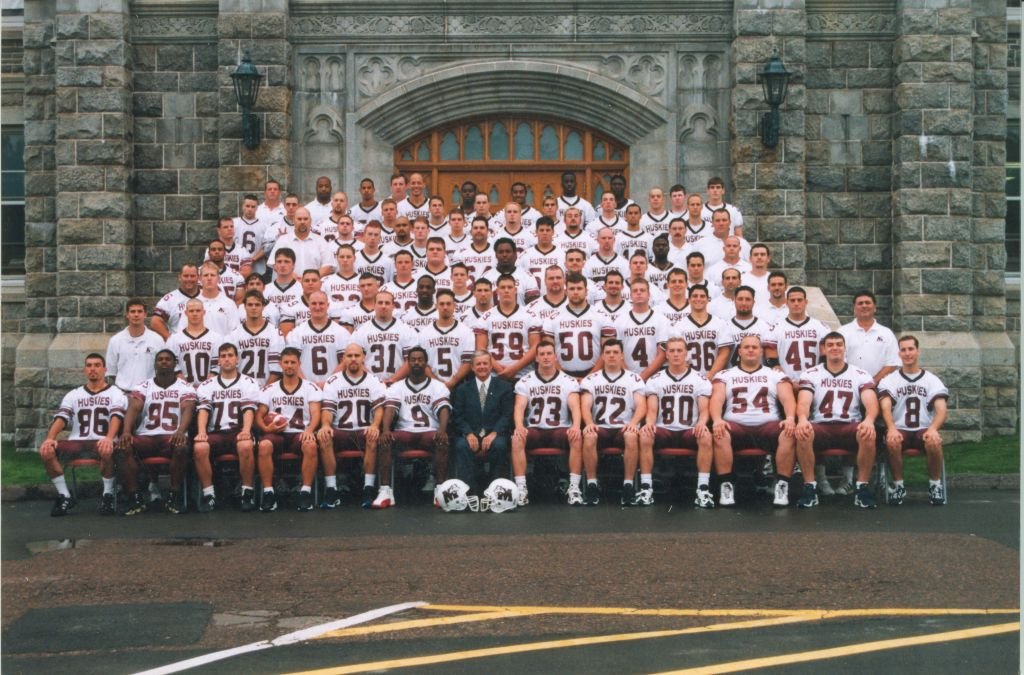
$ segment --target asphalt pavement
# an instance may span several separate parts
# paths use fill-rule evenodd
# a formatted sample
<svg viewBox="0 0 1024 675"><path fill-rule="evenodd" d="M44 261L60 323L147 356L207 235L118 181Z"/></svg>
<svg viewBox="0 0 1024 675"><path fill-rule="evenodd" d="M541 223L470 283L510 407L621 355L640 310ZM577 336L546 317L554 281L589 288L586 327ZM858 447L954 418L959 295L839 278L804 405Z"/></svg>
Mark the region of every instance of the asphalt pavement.
<svg viewBox="0 0 1024 675"><path fill-rule="evenodd" d="M334 511L243 514L229 510L208 514L100 517L94 500L85 500L69 518L49 518L49 503L33 501L2 504L3 616L2 668L6 672L137 672L194 658L207 660L196 672L363 672L389 670L416 672L703 672L731 672L768 668L787 673L876 671L1017 672L1019 660L1019 496L1003 490L957 490L946 507L931 507L920 493L900 508L855 509L850 498L831 499L809 512L749 502L731 510L700 511L683 502L629 510L610 503L587 509L542 502L508 514L440 512L419 499L379 513L346 506ZM277 639L279 643L219 660L216 652Z"/></svg>

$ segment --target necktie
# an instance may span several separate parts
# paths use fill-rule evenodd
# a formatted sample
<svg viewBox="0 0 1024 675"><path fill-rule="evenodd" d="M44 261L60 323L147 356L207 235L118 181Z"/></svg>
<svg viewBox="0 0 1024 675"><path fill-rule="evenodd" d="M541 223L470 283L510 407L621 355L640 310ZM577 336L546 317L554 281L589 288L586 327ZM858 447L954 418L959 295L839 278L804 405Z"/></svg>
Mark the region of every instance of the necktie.
<svg viewBox="0 0 1024 675"><path fill-rule="evenodd" d="M479 385L479 399L481 410L483 410L485 406L486 399L487 393L487 389L486 382L484 382Z"/></svg>

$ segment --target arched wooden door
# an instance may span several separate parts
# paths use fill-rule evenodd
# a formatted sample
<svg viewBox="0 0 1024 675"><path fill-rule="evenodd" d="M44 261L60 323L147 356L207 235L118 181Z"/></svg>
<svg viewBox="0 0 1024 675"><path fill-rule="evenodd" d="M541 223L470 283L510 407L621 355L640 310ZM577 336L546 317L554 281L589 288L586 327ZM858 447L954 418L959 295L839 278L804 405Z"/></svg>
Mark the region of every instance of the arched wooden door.
<svg viewBox="0 0 1024 675"><path fill-rule="evenodd" d="M527 187L527 202L539 209L544 196L561 194L560 181L562 171L573 170L577 177L577 193L591 201L608 187L611 176L620 173L628 177L628 147L600 133L581 125L537 119L491 117L460 122L433 129L399 146L395 151L395 170L407 175L415 171L423 174L429 192L443 197L448 205L461 204L460 187L466 179L474 182L479 190L488 194L494 211L510 199L510 188L513 183L522 181Z"/></svg>

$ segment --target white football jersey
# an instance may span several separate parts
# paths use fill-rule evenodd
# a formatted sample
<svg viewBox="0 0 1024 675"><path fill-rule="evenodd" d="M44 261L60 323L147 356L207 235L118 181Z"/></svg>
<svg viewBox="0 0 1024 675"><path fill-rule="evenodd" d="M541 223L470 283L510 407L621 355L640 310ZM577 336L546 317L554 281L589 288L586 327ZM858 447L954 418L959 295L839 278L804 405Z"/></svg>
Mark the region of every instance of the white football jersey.
<svg viewBox="0 0 1024 675"><path fill-rule="evenodd" d="M397 205L399 216L405 216L411 224L417 217L430 218L429 207L429 197L424 196L422 202L418 204L411 201L411 197L401 200Z"/></svg>
<svg viewBox="0 0 1024 675"><path fill-rule="evenodd" d="M563 222L565 213L569 208L576 208L580 210L581 214L581 222L585 224L596 218L596 213L591 203L585 199L577 195L574 199L570 199L562 195L557 198L557 217L558 221Z"/></svg>
<svg viewBox="0 0 1024 675"><path fill-rule="evenodd" d="M489 244L482 250L478 250L471 244L460 251L456 257L456 261L462 263L466 266L470 279L475 280L481 278L489 271L495 267L497 263L496 257L491 246Z"/></svg>
<svg viewBox="0 0 1024 675"><path fill-rule="evenodd" d="M175 290L163 296L154 308L153 315L162 319L171 335L177 332L186 324L184 316L185 306L188 301L199 296L199 290L193 295L187 295L179 289Z"/></svg>
<svg viewBox="0 0 1024 675"><path fill-rule="evenodd" d="M279 285L278 281L274 280L264 288L263 294L269 303L276 305L279 309L295 299L301 298L303 294L301 284L298 280L293 280L285 286Z"/></svg>
<svg viewBox="0 0 1024 675"><path fill-rule="evenodd" d="M136 429L124 431L142 436L157 436L176 433L181 420L181 405L188 401L197 401L196 390L182 380L176 379L166 388L162 387L151 378L141 383L131 392L130 397L141 402L142 407L136 422Z"/></svg>
<svg viewBox="0 0 1024 675"><path fill-rule="evenodd" d="M741 212L736 206L724 202L716 206L705 203L701 213L702 220L710 226L713 219L713 212L720 208L724 208L730 213L730 235L735 233L735 228L743 226L743 217Z"/></svg>
<svg viewBox="0 0 1024 675"><path fill-rule="evenodd" d="M588 258L597 250L597 246L596 242L592 236L583 229L577 235L573 236L563 231L554 238L553 243L561 252L561 260L558 264L564 267L565 254L572 250L581 250Z"/></svg>
<svg viewBox="0 0 1024 675"><path fill-rule="evenodd" d="M597 311L605 315L614 325L618 325L619 320L627 313L631 310L631 305L623 300L616 306L609 305L606 299L598 302L594 305Z"/></svg>
<svg viewBox="0 0 1024 675"><path fill-rule="evenodd" d="M408 356L409 350L419 344L419 334L401 320L393 318L390 324L380 325L375 318L364 324L351 335L350 342L360 345L366 354L366 368L377 377L384 380L394 375Z"/></svg>
<svg viewBox="0 0 1024 675"><path fill-rule="evenodd" d="M517 255L522 255L523 252L537 245L537 240L534 234L523 225L517 233L510 233L503 225L497 227L490 240L494 242L501 238L509 238L514 242L517 250Z"/></svg>
<svg viewBox="0 0 1024 675"><path fill-rule="evenodd" d="M244 324L240 326L228 337L228 341L237 346L239 358L238 367L239 371L255 380L262 386L272 373L280 374L279 358L281 349L285 348L285 341L275 327L268 321L261 330L254 333Z"/></svg>
<svg viewBox="0 0 1024 675"><path fill-rule="evenodd" d="M707 311L714 316L721 318L724 321L730 321L735 317L736 313L735 302L734 298L730 298L723 294L716 297L710 300L707 306Z"/></svg>
<svg viewBox="0 0 1024 675"><path fill-rule="evenodd" d="M509 366L520 360L529 349L529 334L538 330L536 318L525 307L517 305L511 313L505 315L498 306L493 307L481 316L474 325L474 334L487 337L487 348L496 362L503 366ZM529 367L518 372L528 371Z"/></svg>
<svg viewBox="0 0 1024 675"><path fill-rule="evenodd" d="M114 385L107 385L97 392L92 392L84 385L66 393L55 415L55 419L63 419L69 431L68 441L96 441L105 437L109 432L111 419L115 417L123 420L127 405L127 399L124 393Z"/></svg>
<svg viewBox="0 0 1024 675"><path fill-rule="evenodd" d="M379 202L375 202L372 206L366 208L360 203L355 204L350 210L350 214L352 218L357 232L361 232L366 223L372 220L381 221L382 217Z"/></svg>
<svg viewBox="0 0 1024 675"><path fill-rule="evenodd" d="M722 276L725 271L729 269L735 269L739 271L741 275L741 285L748 285L746 277L752 268L751 264L747 260L741 259L732 263L727 262L724 258L713 265L705 266L705 276L716 281L720 286L722 283ZM755 288L755 300L759 298Z"/></svg>
<svg viewBox="0 0 1024 675"><path fill-rule="evenodd" d="M219 285L221 290L228 298L233 300L237 290L245 285L244 278L235 270L230 267L225 266L220 272L219 281Z"/></svg>
<svg viewBox="0 0 1024 675"><path fill-rule="evenodd" d="M546 321L558 315L567 305L567 298L563 295L562 300L556 303L552 303L548 300L546 295L542 295L541 297L527 305L527 310L536 317L537 324L542 327Z"/></svg>
<svg viewBox="0 0 1024 675"><path fill-rule="evenodd" d="M750 372L737 365L719 372L713 377L713 382L722 382L725 386L725 397L723 416L725 420L747 426L756 426L770 422L781 420L783 412L778 400L778 388L781 383L791 384L789 378L782 372L762 366Z"/></svg>
<svg viewBox="0 0 1024 675"><path fill-rule="evenodd" d="M424 265L424 267L416 271L414 275L417 279L427 275L435 280L435 290L452 289L451 271L447 264L440 271L433 272Z"/></svg>
<svg viewBox="0 0 1024 675"><path fill-rule="evenodd" d="M812 422L829 423L859 423L863 418L861 407L861 396L864 391L876 389L873 377L861 369L845 364L839 372L833 374L824 363L806 370L801 374L798 387L800 391L808 390L815 395L810 410Z"/></svg>
<svg viewBox="0 0 1024 675"><path fill-rule="evenodd" d="M464 363L471 363L475 349L475 336L471 328L462 322L456 321L452 326L442 329L434 321L419 330L419 344L427 351L428 363L434 375L444 381L450 380Z"/></svg>
<svg viewBox="0 0 1024 675"><path fill-rule="evenodd" d="M351 277L345 277L338 273L328 275L322 279L321 289L328 297L331 303L340 307L346 307L359 302L362 298L359 288L359 273L355 271Z"/></svg>
<svg viewBox="0 0 1024 675"><path fill-rule="evenodd" d="M281 319L280 310L276 304L268 302L264 307L262 315L276 330L279 327ZM237 312L239 324L244 323L246 318L245 308L244 303L237 306Z"/></svg>
<svg viewBox="0 0 1024 675"><path fill-rule="evenodd" d="M352 340L349 332L333 321L329 321L320 329L315 328L311 321L307 320L288 333L286 340L287 345L301 349L301 371L306 380L318 384L326 381L341 363L344 351Z"/></svg>
<svg viewBox="0 0 1024 675"><path fill-rule="evenodd" d="M343 310L340 318L338 321L340 325L349 327L353 332L370 320L375 316L375 307L373 304L367 309L360 303L356 303ZM399 316L396 311L395 316Z"/></svg>
<svg viewBox="0 0 1024 675"><path fill-rule="evenodd" d="M777 307L766 301L762 303L756 303L753 311L754 315L765 321L774 328L784 321L788 316L788 307L785 303ZM767 293L763 296L767 299L769 297Z"/></svg>
<svg viewBox="0 0 1024 675"><path fill-rule="evenodd" d="M596 214L594 219L587 222L585 229L596 238L600 230L606 227L615 230L616 234L626 227L626 223L617 212L612 218L607 218L602 214Z"/></svg>
<svg viewBox="0 0 1024 675"><path fill-rule="evenodd" d="M404 313L408 311L417 304L417 283L415 277L404 285L395 279L383 285L380 290L389 292L393 295L395 307Z"/></svg>
<svg viewBox="0 0 1024 675"><path fill-rule="evenodd" d="M928 428L933 421L934 403L937 399L948 399L949 395L948 389L936 375L923 369L912 376L905 373L901 368L883 378L878 387L880 397L887 397L893 400L893 417L897 428L904 431L916 431Z"/></svg>
<svg viewBox="0 0 1024 675"><path fill-rule="evenodd" d="M601 348L603 341L616 336L616 327L593 307L588 304L578 313L567 305L557 314L543 323L543 333L553 339L559 363L564 370L576 373L588 371L594 366L601 355Z"/></svg>
<svg viewBox="0 0 1024 675"><path fill-rule="evenodd" d="M396 410L396 431L420 432L437 431L440 427L439 413L445 408L451 409L448 388L439 380L428 378L418 384L414 384L406 377L388 387L385 405Z"/></svg>
<svg viewBox="0 0 1024 675"><path fill-rule="evenodd" d="M186 382L193 385L197 385L206 380L218 370L219 348L222 343L229 341L219 333L208 329L196 336L189 334L186 327L181 331L170 336L167 342L167 347L173 351L177 358L177 364L176 371L182 374Z"/></svg>
<svg viewBox="0 0 1024 675"><path fill-rule="evenodd" d="M696 226L692 225L687 220L685 235L685 241L687 246L692 250L697 250L695 247L706 239L713 237L713 228L710 223L706 223L702 220L700 224Z"/></svg>
<svg viewBox="0 0 1024 675"><path fill-rule="evenodd" d="M517 294L517 302L524 306L531 302L539 296L541 292L538 283L533 275L524 270L517 268L511 275L515 279ZM483 278L489 279L495 292L495 300L498 297L497 292L498 280L502 273L497 268L493 268L483 274Z"/></svg>
<svg viewBox="0 0 1024 675"><path fill-rule="evenodd" d="M533 276L541 293L546 292L544 280L546 269L553 265L562 267L564 263L564 251L554 246L548 251L541 251L538 246L534 245L522 253L517 260L517 266L523 273Z"/></svg>
<svg viewBox="0 0 1024 675"><path fill-rule="evenodd" d="M260 385L250 377L238 373L233 381L225 381L220 375L201 384L197 390L198 405L196 409L208 411L207 432L217 432L236 431L241 428L245 410L255 411L259 401Z"/></svg>
<svg viewBox="0 0 1024 675"><path fill-rule="evenodd" d="M684 317L689 315L689 305L685 301L681 307L672 304L671 300L667 298L657 307L669 320L674 330L676 326Z"/></svg>
<svg viewBox="0 0 1024 675"><path fill-rule="evenodd" d="M381 250L374 256L368 255L365 250L356 251L354 268L358 275L368 272L378 277L384 283L389 282L393 276L393 267L391 259Z"/></svg>
<svg viewBox="0 0 1024 675"><path fill-rule="evenodd" d="M656 426L670 430L685 430L694 428L700 416L699 404L702 397L709 399L712 392L712 385L703 375L692 368L687 368L686 372L678 376L674 375L667 369L656 374L647 381L645 392L648 396L657 396L657 407Z"/></svg>
<svg viewBox="0 0 1024 675"><path fill-rule="evenodd" d="M624 280L630 277L628 264L627 260L617 253L607 258L603 258L599 253L595 252L585 263L583 273L585 277L599 286L603 286L604 279L609 272L616 271L622 274Z"/></svg>
<svg viewBox="0 0 1024 675"><path fill-rule="evenodd" d="M281 432L286 433L301 433L313 423L319 424L319 415L314 419L311 404L315 403L319 404L322 399L322 392L319 387L307 380L300 379L296 387L290 391L286 388L283 379L264 387L260 393L259 404L266 407L268 412L281 414L288 419L288 424Z"/></svg>
<svg viewBox="0 0 1024 675"><path fill-rule="evenodd" d="M330 201L322 203L315 198L303 206L308 210L311 217L311 223L316 224L328 218L332 212L332 206Z"/></svg>
<svg viewBox="0 0 1024 675"><path fill-rule="evenodd" d="M685 340L688 348L690 367L705 376L709 373L721 348L727 346L726 341L727 326L721 319L710 315L703 324L698 323L688 312L674 327L674 334L681 335Z"/></svg>
<svg viewBox="0 0 1024 675"><path fill-rule="evenodd" d="M535 233L535 228L537 219L542 217L542 213L532 206L528 205L523 208L521 206L520 222L523 228ZM496 227L503 228L505 225L505 217L504 208L493 216L493 222Z"/></svg>
<svg viewBox="0 0 1024 675"><path fill-rule="evenodd" d="M281 322L291 322L297 326L310 320L311 318L311 311L305 297L299 297L280 307L279 311ZM339 303L333 301L329 299L327 313L330 320L337 321L341 319L343 312L343 306Z"/></svg>
<svg viewBox="0 0 1024 675"><path fill-rule="evenodd" d="M235 238L247 252L251 259L257 252L262 250L262 241L269 222L258 217L253 221L247 221L240 217L234 217L234 228ZM253 262L253 271L263 274L266 270L266 262L262 257L260 260Z"/></svg>
<svg viewBox="0 0 1024 675"><path fill-rule="evenodd" d="M625 229L621 229L617 233L615 247L616 252L624 258L628 262L637 251L642 252L649 260L653 258L653 235L641 229L639 232L632 233Z"/></svg>
<svg viewBox="0 0 1024 675"><path fill-rule="evenodd" d="M536 371L519 380L515 386L515 395L526 399L526 408L524 414L524 425L529 428L551 429L568 427L573 423L569 406L569 395L579 392L579 384L574 378L558 370L550 380L545 380Z"/></svg>
<svg viewBox="0 0 1024 675"><path fill-rule="evenodd" d="M417 331L420 332L439 318L435 305L424 311L416 304L409 310L402 314L402 321Z"/></svg>
<svg viewBox="0 0 1024 675"><path fill-rule="evenodd" d="M330 377L324 385L322 396L321 410L332 413L332 426L337 429L349 431L366 429L371 426L375 411L384 404L386 397L386 387L372 374L365 372L355 380L350 379L347 372L343 371Z"/></svg>
<svg viewBox="0 0 1024 675"><path fill-rule="evenodd" d="M647 233L651 234L652 238L663 233L668 234L669 224L672 218L671 214L667 211L658 216L648 211L641 217L640 226Z"/></svg>
<svg viewBox="0 0 1024 675"><path fill-rule="evenodd" d="M465 249L469 247L472 241L468 234L464 233L461 237L456 238L450 233L443 237L445 244L447 256L453 261L457 260L459 256Z"/></svg>
<svg viewBox="0 0 1024 675"><path fill-rule="evenodd" d="M732 351L729 361L729 366L737 366L739 362L739 345L743 338L754 334L759 337L763 347L772 329L766 322L754 317L745 323L734 317L726 323L726 331L723 344L730 347Z"/></svg>
<svg viewBox="0 0 1024 675"><path fill-rule="evenodd" d="M604 369L587 375L580 383L581 394L588 393L593 397L591 414L594 422L599 427L620 429L632 419L636 411L634 393L644 393L645 387L643 380L635 373L623 370L612 379Z"/></svg>
<svg viewBox="0 0 1024 675"><path fill-rule="evenodd" d="M830 330L826 325L814 318L806 317L803 322L795 323L788 318L775 325L763 342L766 347L773 347L777 350L780 366L791 380L798 381L802 372L819 364L820 360L820 353L819 349L821 341Z"/></svg>
<svg viewBox="0 0 1024 675"><path fill-rule="evenodd" d="M631 310L616 323L619 338L623 342L625 362L625 368L639 373L646 369L657 357L659 349L664 349L666 341L672 334L671 322L657 309L649 309L647 315L641 318Z"/></svg>
<svg viewBox="0 0 1024 675"><path fill-rule="evenodd" d="M467 320L474 305L475 301L472 291L468 291L463 297L455 296L455 318L461 322Z"/></svg>

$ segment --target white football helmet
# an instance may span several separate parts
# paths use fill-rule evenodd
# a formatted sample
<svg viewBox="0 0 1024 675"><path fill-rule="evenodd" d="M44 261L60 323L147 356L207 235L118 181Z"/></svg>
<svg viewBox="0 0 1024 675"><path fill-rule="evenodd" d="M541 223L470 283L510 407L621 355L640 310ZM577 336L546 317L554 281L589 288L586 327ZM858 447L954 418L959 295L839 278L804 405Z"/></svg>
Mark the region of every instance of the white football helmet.
<svg viewBox="0 0 1024 675"><path fill-rule="evenodd" d="M496 513L513 510L517 507L519 495L519 488L514 482L505 478L498 478L493 481L484 492L480 505L482 511L489 510Z"/></svg>
<svg viewBox="0 0 1024 675"><path fill-rule="evenodd" d="M446 512L470 510L476 513L479 509L479 497L469 494L470 487L460 479L448 479L435 487L434 494L436 504Z"/></svg>

